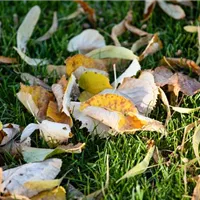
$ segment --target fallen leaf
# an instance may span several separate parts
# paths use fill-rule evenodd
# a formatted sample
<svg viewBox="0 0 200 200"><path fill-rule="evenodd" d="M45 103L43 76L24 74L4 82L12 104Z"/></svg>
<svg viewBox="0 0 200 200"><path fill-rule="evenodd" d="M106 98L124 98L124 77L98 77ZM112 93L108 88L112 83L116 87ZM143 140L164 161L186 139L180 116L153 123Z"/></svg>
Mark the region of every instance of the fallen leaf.
<svg viewBox="0 0 200 200"><path fill-rule="evenodd" d="M49 144L54 143L52 144L67 142L70 137L71 139L72 135L71 130L69 125L67 124L59 123L46 120L43 120L42 122L38 124L32 123L27 126L26 127L23 131L21 135L20 141L22 142L23 141L32 134L35 130L39 129L40 131L40 136L44 138Z"/></svg>
<svg viewBox="0 0 200 200"><path fill-rule="evenodd" d="M21 77L20 75L21 79L25 82L28 81L29 85L33 86L37 85L41 86L49 91L51 91L51 87L38 78L37 78L34 76L28 73L21 73Z"/></svg>
<svg viewBox="0 0 200 200"><path fill-rule="evenodd" d="M198 32L198 27L197 26L187 25L189 26L185 26L183 27L185 31L192 33Z"/></svg>
<svg viewBox="0 0 200 200"><path fill-rule="evenodd" d="M112 88L112 86L110 85L108 77L105 76L101 74L96 72L89 71L84 73L80 76L79 81L79 83L78 81L80 87L85 90L93 94L97 94L105 89L110 88Z"/></svg>
<svg viewBox="0 0 200 200"><path fill-rule="evenodd" d="M198 111L200 108L200 107L194 108L190 108L176 107L171 106L172 109L177 112L184 114L188 114Z"/></svg>
<svg viewBox="0 0 200 200"><path fill-rule="evenodd" d="M30 199L32 200L36 200L40 199L45 200L66 200L66 193L65 189L61 186L58 187L55 188L55 189L48 191L46 191L42 192L35 196Z"/></svg>
<svg viewBox="0 0 200 200"><path fill-rule="evenodd" d="M182 58L173 58L165 57L160 61L161 65L167 66L175 70L176 71L180 69L185 69L190 72L191 71L195 73L200 76L200 67L193 61L188 59Z"/></svg>
<svg viewBox="0 0 200 200"><path fill-rule="evenodd" d="M88 19L90 22L91 23L94 25L96 24L96 19L95 10L90 7L87 2L85 2L82 0L75 0L75 2L79 4L87 15L88 15Z"/></svg>
<svg viewBox="0 0 200 200"><path fill-rule="evenodd" d="M154 145L150 147L147 153L147 154L143 160L130 170L118 180L116 181L118 182L126 178L130 178L136 176L136 175L144 173L147 169L150 161L153 155L155 149L155 145Z"/></svg>
<svg viewBox="0 0 200 200"><path fill-rule="evenodd" d="M84 30L83 32L76 36L71 39L68 44L68 51L72 52L75 51L79 51L79 53L84 54L85 54L95 49L97 49L105 46L105 42L104 38L97 30L91 29L86 29L88 30Z"/></svg>
<svg viewBox="0 0 200 200"><path fill-rule="evenodd" d="M30 112L39 120L42 120L46 118L46 113L48 105L50 101L54 101L54 98L52 94L43 88L39 86L26 86L22 84L21 83L21 88L17 95L18 98L21 102L26 108Z"/></svg>
<svg viewBox="0 0 200 200"><path fill-rule="evenodd" d="M71 128L73 124L73 123L72 119L64 113L59 111L58 108L57 104L55 102L51 101L50 101L48 105L46 116L55 122L66 124L68 124Z"/></svg>
<svg viewBox="0 0 200 200"><path fill-rule="evenodd" d="M83 148L85 147L85 143L79 143L75 145L71 144L69 144L65 146L64 145L60 146L54 149L47 149L41 148L27 147L23 148L22 153L24 160L28 163L42 161L52 157L56 155L62 154L65 153L81 153Z"/></svg>
<svg viewBox="0 0 200 200"><path fill-rule="evenodd" d="M148 45L149 42L152 38L152 34L148 34L148 35L143 37L138 40L132 45L131 49L133 53L137 52L140 48L146 45Z"/></svg>
<svg viewBox="0 0 200 200"><path fill-rule="evenodd" d="M196 65L200 65L198 64L200 64L200 26L198 26L198 57L196 61ZM198 66L198 69L200 69L200 67Z"/></svg>
<svg viewBox="0 0 200 200"><path fill-rule="evenodd" d="M58 174L60 170L62 164L62 160L58 159L50 159L42 162L32 163L22 165L18 167L3 171L3 176L2 191L5 193L10 193L14 195L24 195L28 197L31 197L41 192L40 188L31 190L30 187L28 190L24 184L30 181L45 181L49 180L50 181L54 179ZM28 170L28 174L26 173Z"/></svg>
<svg viewBox="0 0 200 200"><path fill-rule="evenodd" d="M200 178L198 174L198 179L195 187L193 193L192 200L199 200L200 198Z"/></svg>
<svg viewBox="0 0 200 200"><path fill-rule="evenodd" d="M152 71L143 71L138 79L134 78L125 78L121 85L118 87L118 91L122 94L126 95L134 104L137 108L139 112L145 115L148 115L154 108L156 104L157 100L158 93L158 88L155 83L154 78L151 72Z"/></svg>
<svg viewBox="0 0 200 200"><path fill-rule="evenodd" d="M198 125L195 129L194 134L192 140L193 149L196 157L199 164L200 166L200 161L199 150L200 136L200 125Z"/></svg>
<svg viewBox="0 0 200 200"><path fill-rule="evenodd" d="M8 195L4 196L0 196L1 200L31 200L29 198L21 195L11 195L7 196Z"/></svg>
<svg viewBox="0 0 200 200"><path fill-rule="evenodd" d="M169 79L173 76L173 72L169 69L163 66L159 66L161 67L157 67L153 72L154 78L157 86L162 87L168 84Z"/></svg>
<svg viewBox="0 0 200 200"><path fill-rule="evenodd" d="M73 19L77 17L81 14L85 12L84 11L83 8L79 7L78 7L76 11L66 17L59 18L59 20L57 21L69 20Z"/></svg>
<svg viewBox="0 0 200 200"><path fill-rule="evenodd" d="M122 83L125 78L134 76L138 73L137 72L141 70L141 67L139 63L136 59L134 59L127 69L126 69L124 73L119 76L115 81L116 82L112 83L112 86L117 85Z"/></svg>
<svg viewBox="0 0 200 200"><path fill-rule="evenodd" d="M157 34L154 34L154 35L150 41L148 45L139 57L139 61L143 60L146 57L155 53L163 48L163 47L162 43Z"/></svg>
<svg viewBox="0 0 200 200"><path fill-rule="evenodd" d="M111 46L106 46L92 51L85 55L87 56L95 59L112 58L116 58L130 60L138 59L139 58L135 55L134 55L132 51L126 48L122 47L113 46L109 45Z"/></svg>
<svg viewBox="0 0 200 200"><path fill-rule="evenodd" d="M148 20L150 17L153 11L156 4L156 0L145 0L144 16L143 22Z"/></svg>
<svg viewBox="0 0 200 200"><path fill-rule="evenodd" d="M110 128L104 124L99 121L92 118L86 115L82 112L80 111L80 107L81 103L79 102L71 102L70 104L70 108L72 115L75 119L75 120L79 120L81 123L80 129L85 128L87 128L88 132L94 134L94 135L97 134L101 137L104 137L108 135L107 132L108 132Z"/></svg>
<svg viewBox="0 0 200 200"><path fill-rule="evenodd" d="M48 39L57 31L58 25L57 12L54 12L52 25L48 31L42 36L35 40L39 42L44 41Z"/></svg>
<svg viewBox="0 0 200 200"><path fill-rule="evenodd" d="M15 124L5 124L5 126L4 124L0 130L0 146L2 146L6 144L13 139L16 135L16 134L20 132L20 128L19 125Z"/></svg>
<svg viewBox="0 0 200 200"><path fill-rule="evenodd" d="M16 58L7 57L3 56L0 56L0 65L1 63L6 64L14 64L18 63Z"/></svg>
<svg viewBox="0 0 200 200"><path fill-rule="evenodd" d="M51 73L56 72L59 77L60 75L60 77L65 74L66 74L66 66L64 65L54 66L56 65L49 65L48 64L47 69L48 74L53 74Z"/></svg>
<svg viewBox="0 0 200 200"><path fill-rule="evenodd" d="M184 75L181 73L175 73L168 81L168 89L169 91L173 91L176 96L178 96L179 92L180 91L189 96L191 96L195 94L200 91L200 82L199 82L195 79L191 78L188 76Z"/></svg>
<svg viewBox="0 0 200 200"><path fill-rule="evenodd" d="M193 4L191 0L172 0L172 2L175 2L185 6L193 7Z"/></svg>
<svg viewBox="0 0 200 200"><path fill-rule="evenodd" d="M15 47L13 47L17 52L23 61L24 60L28 65L32 66L45 65L49 64L49 61L44 59L31 58L29 57L25 54L19 49Z"/></svg>
<svg viewBox="0 0 200 200"><path fill-rule="evenodd" d="M89 99L93 96L94 96L94 95L86 91L83 91L80 95L78 100L81 102L83 102Z"/></svg>
<svg viewBox="0 0 200 200"><path fill-rule="evenodd" d="M177 19L181 19L185 17L185 13L183 9L180 6L168 3L166 3L163 1L157 1L157 2L163 11L167 14L173 18L179 20Z"/></svg>
<svg viewBox="0 0 200 200"><path fill-rule="evenodd" d="M161 88L158 88L159 92L160 99L161 99L166 108L167 112L167 117L165 121L165 125L167 125L171 117L171 112L169 102L167 98L165 93L164 92Z"/></svg>
<svg viewBox="0 0 200 200"><path fill-rule="evenodd" d="M148 33L132 25L131 24L133 16L132 15L132 10L130 10L127 14L125 18L120 23L116 25L112 28L111 38L112 38L115 44L115 46L121 46L120 41L119 43L118 37L123 34L126 30L128 30L137 35L142 36L147 35Z"/></svg>
<svg viewBox="0 0 200 200"><path fill-rule="evenodd" d="M78 54L75 55L71 57L69 57L65 60L66 66L66 72L68 76L69 76L80 67L91 68L99 69L101 70L105 70L106 72L106 68L103 63L96 60L88 57L84 55Z"/></svg>
<svg viewBox="0 0 200 200"><path fill-rule="evenodd" d="M32 7L26 16L19 28L17 32L17 50L20 55L21 57L25 57L21 55L23 55L22 52L26 52L26 47L27 43L30 38L37 23L41 12L40 7L36 5L37 6ZM21 53L19 53L20 51Z"/></svg>

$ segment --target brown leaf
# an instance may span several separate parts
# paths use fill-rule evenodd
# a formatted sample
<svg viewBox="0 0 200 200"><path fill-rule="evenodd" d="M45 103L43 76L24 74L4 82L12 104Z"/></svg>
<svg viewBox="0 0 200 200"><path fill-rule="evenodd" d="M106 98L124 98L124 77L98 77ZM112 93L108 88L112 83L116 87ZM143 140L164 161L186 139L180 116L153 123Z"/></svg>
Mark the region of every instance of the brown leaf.
<svg viewBox="0 0 200 200"><path fill-rule="evenodd" d="M178 96L179 92L180 91L189 96L191 96L195 94L200 91L200 82L199 82L195 79L191 78L188 76L184 75L181 73L176 73L169 79L168 84L168 89L169 91L173 91L176 96Z"/></svg>
<svg viewBox="0 0 200 200"><path fill-rule="evenodd" d="M125 20L123 20L118 24L113 27L112 30L111 36L116 46L121 46L121 45L117 37L118 37L123 34L126 30L128 30L137 35L142 36L147 35L148 33L142 30L137 28L137 27L131 25L132 19L133 18L132 15L132 11L129 11L124 19Z"/></svg>
<svg viewBox="0 0 200 200"><path fill-rule="evenodd" d="M156 84L158 86L162 87L166 85L167 84L168 84L169 79L173 76L173 72L169 69L163 66L159 66L161 67L157 67L154 71L153 73Z"/></svg>
<svg viewBox="0 0 200 200"><path fill-rule="evenodd" d="M154 35L150 41L147 47L146 48L139 57L139 59L140 61L144 59L146 57L155 53L163 48L163 46L161 40L159 39L158 34L154 34Z"/></svg>
<svg viewBox="0 0 200 200"><path fill-rule="evenodd" d="M53 65L49 65L48 64L47 69L48 74L50 74L54 72L56 72L59 77L60 75L60 77L65 74L66 74L66 66L64 65L57 65L59 66Z"/></svg>
<svg viewBox="0 0 200 200"><path fill-rule="evenodd" d="M153 11L156 4L156 0L145 0L145 3L144 16L143 22L147 21L150 17Z"/></svg>
<svg viewBox="0 0 200 200"><path fill-rule="evenodd" d="M88 3L87 3L82 0L73 0L80 5L88 16L88 20L89 20L91 24L95 26L96 22L96 17L95 10L88 5Z"/></svg>
<svg viewBox="0 0 200 200"><path fill-rule="evenodd" d="M161 65L167 66L171 68L176 71L180 69L185 69L189 71L191 71L195 73L200 76L200 66L197 65L194 61L184 58L174 58L164 57L160 62Z"/></svg>
<svg viewBox="0 0 200 200"><path fill-rule="evenodd" d="M199 200L200 198L200 177L198 177L198 180L193 192L192 200Z"/></svg>
<svg viewBox="0 0 200 200"><path fill-rule="evenodd" d="M0 56L0 65L1 63L6 64L14 64L18 63L16 58L12 58L3 56Z"/></svg>

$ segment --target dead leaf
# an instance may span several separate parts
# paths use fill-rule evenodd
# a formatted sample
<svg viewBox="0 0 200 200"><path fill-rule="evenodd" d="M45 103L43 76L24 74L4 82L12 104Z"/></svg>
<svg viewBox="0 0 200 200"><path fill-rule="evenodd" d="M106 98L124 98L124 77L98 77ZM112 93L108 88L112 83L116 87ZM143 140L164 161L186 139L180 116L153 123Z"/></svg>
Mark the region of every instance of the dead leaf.
<svg viewBox="0 0 200 200"><path fill-rule="evenodd" d="M59 77L60 77L65 74L66 74L66 66L64 65L57 66L53 65L49 65L48 64L47 69L48 74L50 74L54 72L56 72Z"/></svg>
<svg viewBox="0 0 200 200"><path fill-rule="evenodd" d="M156 0L145 0L144 16L143 22L147 21L150 17L153 11L156 4Z"/></svg>
<svg viewBox="0 0 200 200"><path fill-rule="evenodd" d="M181 73L175 73L168 81L168 89L169 91L173 91L176 96L178 96L179 92L180 91L189 96L191 96L195 94L200 91L200 82L199 82L195 79L191 78L188 76L184 75Z"/></svg>
<svg viewBox="0 0 200 200"><path fill-rule="evenodd" d="M2 129L0 129L0 146L2 146L6 144L13 139L16 135L16 134L20 132L20 129L19 125L15 124L6 124L2 126Z"/></svg>
<svg viewBox="0 0 200 200"><path fill-rule="evenodd" d="M152 111L156 104L157 100L158 93L158 88L155 83L154 78L151 72L149 71L143 71L138 79L134 78L125 78L121 85L118 87L118 91L122 94L126 95L132 101L139 111L141 113L144 115L147 115Z"/></svg>
<svg viewBox="0 0 200 200"><path fill-rule="evenodd" d="M125 78L134 76L138 73L137 72L141 70L141 67L139 63L136 59L134 59L127 69L126 69L124 73L119 76L112 85L113 86L120 84L124 81Z"/></svg>
<svg viewBox="0 0 200 200"><path fill-rule="evenodd" d="M68 44L68 51L72 52L75 51L79 51L79 53L84 54L85 54L95 49L97 49L105 46L105 42L104 38L97 30L91 29L86 29L88 30L84 30L83 32L76 36L71 39Z"/></svg>
<svg viewBox="0 0 200 200"><path fill-rule="evenodd" d="M89 20L91 24L95 26L96 22L96 17L95 10L89 6L87 2L85 2L82 0L73 0L80 5L84 11L88 16L88 20Z"/></svg>
<svg viewBox="0 0 200 200"><path fill-rule="evenodd" d="M104 63L94 59L88 57L84 55L78 54L75 55L71 57L69 57L65 60L66 66L66 72L69 77L72 73L72 72L76 71L79 67L92 68L98 69L106 71L106 67L105 67Z"/></svg>
<svg viewBox="0 0 200 200"><path fill-rule="evenodd" d="M112 58L116 58L130 60L138 59L139 58L135 55L134 55L132 51L126 48L122 47L113 46L109 45L92 51L85 55L87 56L95 59Z"/></svg>
<svg viewBox="0 0 200 200"><path fill-rule="evenodd" d="M22 84L21 83L21 88L17 95L18 98L21 102L26 108L30 112L39 120L42 120L46 118L46 113L49 102L54 100L53 94L52 94L43 88L39 86L26 86Z"/></svg>
<svg viewBox="0 0 200 200"><path fill-rule="evenodd" d="M154 34L154 35L150 41L148 45L139 57L139 61L143 60L146 57L155 53L163 48L163 47L162 43L157 34Z"/></svg>
<svg viewBox="0 0 200 200"><path fill-rule="evenodd" d="M69 15L65 17L59 18L59 20L57 21L69 20L73 19L77 17L81 14L85 12L84 11L83 8L79 7L78 7L76 11Z"/></svg>
<svg viewBox="0 0 200 200"><path fill-rule="evenodd" d="M185 31L192 33L198 32L198 27L196 26L188 25L183 27Z"/></svg>
<svg viewBox="0 0 200 200"><path fill-rule="evenodd" d="M198 111L200 108L200 107L194 108L190 108L176 107L171 106L172 109L177 112L184 114L188 114Z"/></svg>
<svg viewBox="0 0 200 200"><path fill-rule="evenodd" d="M49 191L46 191L42 192L35 196L30 199L32 200L36 200L40 199L45 200L66 200L66 193L65 189L61 186L57 187L56 188Z"/></svg>
<svg viewBox="0 0 200 200"><path fill-rule="evenodd" d="M132 45L131 49L133 53L137 52L140 48L146 45L148 45L149 42L152 38L152 34L148 34L148 35L143 37L138 40Z"/></svg>
<svg viewBox="0 0 200 200"><path fill-rule="evenodd" d="M104 90L105 89L112 88L112 86L110 85L108 77L105 76L100 73L89 71L87 71L81 75L78 83L80 87L88 92L92 93L93 94L97 94Z"/></svg>
<svg viewBox="0 0 200 200"><path fill-rule="evenodd" d="M20 195L12 195L6 196L8 195L4 196L0 196L0 199L3 200L32 200L27 197Z"/></svg>
<svg viewBox="0 0 200 200"><path fill-rule="evenodd" d="M93 96L94 96L94 95L86 91L83 91L80 95L78 100L81 102L83 102L89 99Z"/></svg>
<svg viewBox="0 0 200 200"><path fill-rule="evenodd" d="M25 54L19 49L15 47L13 47L17 52L23 61L24 60L28 65L32 66L45 65L49 64L49 61L44 59L31 58L29 57Z"/></svg>
<svg viewBox="0 0 200 200"><path fill-rule="evenodd" d="M115 46L121 46L120 41L119 43L118 37L123 34L126 30L128 30L137 35L142 36L147 35L148 33L142 30L135 27L136 26L131 25L132 19L133 18L132 15L132 11L130 10L127 14L125 18L120 23L116 25L112 28L111 38L112 38L115 44Z"/></svg>
<svg viewBox="0 0 200 200"><path fill-rule="evenodd" d="M52 149L37 148L33 147L24 147L22 151L22 153L24 160L28 163L43 161L47 159L55 156L56 155L62 154L65 153L81 153L83 148L85 147L85 143L79 143L75 145L71 144L69 144L65 146L64 145L60 146L56 147L58 148Z"/></svg>
<svg viewBox="0 0 200 200"><path fill-rule="evenodd" d="M194 61L184 58L174 58L164 57L160 62L161 65L167 66L175 70L176 71L180 69L185 69L190 72L191 71L195 73L200 76L200 68Z"/></svg>
<svg viewBox="0 0 200 200"><path fill-rule="evenodd" d="M200 160L199 151L200 137L200 125L198 125L195 129L194 134L192 140L193 149L196 157L199 164L200 166Z"/></svg>
<svg viewBox="0 0 200 200"><path fill-rule="evenodd" d="M155 145L154 145L150 147L147 153L147 154L143 160L130 170L117 181L117 183L122 180L126 178L130 178L136 176L136 175L144 173L147 169L150 161L153 155L155 149Z"/></svg>
<svg viewBox="0 0 200 200"><path fill-rule="evenodd" d="M24 195L28 197L31 197L37 194L42 191L41 188L39 188L31 190L30 187L28 190L24 184L28 182L29 181L45 181L49 180L50 181L54 179L58 174L60 170L62 164L62 160L60 159L50 159L42 162L33 163L21 165L21 166L4 171L3 174L2 192L6 193L10 193L13 195ZM28 174L25 172L29 172ZM48 183L47 181L46 184Z"/></svg>
<svg viewBox="0 0 200 200"><path fill-rule="evenodd" d="M38 85L41 86L49 91L51 91L51 87L38 78L37 78L34 76L28 73L21 73L21 77L20 75L21 79L25 82L28 81L28 83L32 86Z"/></svg>
<svg viewBox="0 0 200 200"><path fill-rule="evenodd" d="M40 7L36 5L37 6L32 7L26 16L19 28L17 32L17 47L19 53L20 51L22 55L23 52L26 52L26 47L27 43L31 36L39 18L41 12Z"/></svg>
<svg viewBox="0 0 200 200"><path fill-rule="evenodd" d="M35 40L39 42L44 41L48 39L57 31L58 25L57 12L54 12L52 25L48 31L42 36Z"/></svg>
<svg viewBox="0 0 200 200"><path fill-rule="evenodd" d="M58 144L69 141L67 140L72 137L72 135L70 127L68 124L59 123L46 120L43 120L42 122L38 124L32 123L27 126L26 127L23 131L21 135L20 141L22 142L23 141L32 134L35 130L39 129L40 131L40 136L44 138L49 144Z"/></svg>
<svg viewBox="0 0 200 200"><path fill-rule="evenodd" d="M166 3L163 1L157 1L157 2L163 11L167 14L173 18L179 20L177 19L181 19L185 17L185 13L183 9L180 6L168 3Z"/></svg>
<svg viewBox="0 0 200 200"><path fill-rule="evenodd" d="M200 198L200 178L198 174L198 179L195 187L193 193L192 200L199 200Z"/></svg>
<svg viewBox="0 0 200 200"><path fill-rule="evenodd" d="M159 66L161 67L157 67L153 72L154 78L157 86L162 87L168 84L169 79L173 76L173 72L169 69L163 66Z"/></svg>
<svg viewBox="0 0 200 200"><path fill-rule="evenodd" d="M55 122L66 124L68 124L71 128L73 124L73 123L72 119L64 113L59 111L58 108L57 104L55 102L51 101L50 101L48 105L46 116Z"/></svg>
<svg viewBox="0 0 200 200"><path fill-rule="evenodd" d="M0 65L1 63L6 64L17 64L18 63L16 58L7 57L3 56L0 56Z"/></svg>

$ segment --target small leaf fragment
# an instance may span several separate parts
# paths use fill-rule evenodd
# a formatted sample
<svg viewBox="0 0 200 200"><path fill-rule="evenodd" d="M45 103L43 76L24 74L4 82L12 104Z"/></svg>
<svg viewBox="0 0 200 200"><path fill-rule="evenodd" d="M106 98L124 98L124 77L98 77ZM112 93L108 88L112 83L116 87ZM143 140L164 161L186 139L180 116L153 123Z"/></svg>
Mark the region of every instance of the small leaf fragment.
<svg viewBox="0 0 200 200"><path fill-rule="evenodd" d="M198 125L195 129L194 134L192 140L193 149L196 157L199 164L200 166L200 160L199 151L200 137L200 125Z"/></svg>

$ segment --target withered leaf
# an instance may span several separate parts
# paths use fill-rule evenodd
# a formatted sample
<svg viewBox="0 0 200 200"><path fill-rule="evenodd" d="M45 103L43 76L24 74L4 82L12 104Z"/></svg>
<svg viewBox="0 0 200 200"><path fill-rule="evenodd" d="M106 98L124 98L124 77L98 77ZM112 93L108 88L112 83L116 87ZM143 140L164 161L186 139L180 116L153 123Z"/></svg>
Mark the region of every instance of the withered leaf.
<svg viewBox="0 0 200 200"><path fill-rule="evenodd" d="M14 64L18 63L16 58L7 57L3 56L0 56L0 65L1 63L6 64Z"/></svg>

